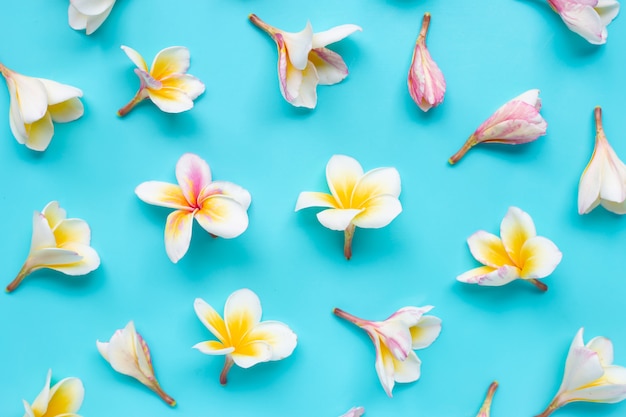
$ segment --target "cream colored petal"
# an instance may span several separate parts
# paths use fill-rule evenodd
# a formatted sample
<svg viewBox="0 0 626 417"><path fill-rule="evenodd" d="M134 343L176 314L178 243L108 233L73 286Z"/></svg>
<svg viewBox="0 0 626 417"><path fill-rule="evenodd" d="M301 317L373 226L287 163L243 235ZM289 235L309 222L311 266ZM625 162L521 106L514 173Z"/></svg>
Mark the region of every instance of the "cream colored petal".
<svg viewBox="0 0 626 417"><path fill-rule="evenodd" d="M433 306L427 305L428 306L418 307L410 306L404 307L398 310L385 320L386 321L392 320L401 322L408 327L416 325L420 320L425 313L433 309Z"/></svg>
<svg viewBox="0 0 626 417"><path fill-rule="evenodd" d="M600 17L593 7L589 5L577 4L577 2L570 2L563 11L559 13L564 22L569 29L586 39L589 43L598 45L606 43L607 37L607 30Z"/></svg>
<svg viewBox="0 0 626 417"><path fill-rule="evenodd" d="M416 325L411 327L410 329L412 340L412 349L422 349L431 345L438 337L441 331L441 319L434 316L423 316Z"/></svg>
<svg viewBox="0 0 626 417"><path fill-rule="evenodd" d="M149 204L164 207L172 208L182 210L192 210L182 192L180 186L158 181L149 181L143 183L136 187L135 192L139 199Z"/></svg>
<svg viewBox="0 0 626 417"><path fill-rule="evenodd" d="M64 414L74 413L78 411L82 404L84 396L84 386L80 379L72 377L70 378L66 378L60 381L51 388L50 395L50 401L45 416L60 416Z"/></svg>
<svg viewBox="0 0 626 417"><path fill-rule="evenodd" d="M594 7L596 11L599 15L602 22L605 26L609 24L616 18L618 14L620 9L620 3L616 0L598 0L596 6Z"/></svg>
<svg viewBox="0 0 626 417"><path fill-rule="evenodd" d="M596 381L580 389L562 394L560 400L566 402L583 401L609 403L615 403L623 401L626 397L626 369L618 366L610 366L605 369L603 377Z"/></svg>
<svg viewBox="0 0 626 417"><path fill-rule="evenodd" d="M102 13L94 16L89 16L87 20L85 30L86 28L86 35L90 35L98 29L104 22L107 18L111 12L113 7L113 3L111 6Z"/></svg>
<svg viewBox="0 0 626 417"><path fill-rule="evenodd" d="M200 197L198 198L199 204L202 204L205 199L214 194L223 194L234 199L236 201L246 210L248 209L251 203L251 195L247 190L240 186L230 182L224 181L213 181L204 188L200 194Z"/></svg>
<svg viewBox="0 0 626 417"><path fill-rule="evenodd" d="M25 144L28 138L24 120L23 119L16 96L15 84L11 78L7 78L6 80L9 91L10 97L9 122L10 128L12 133L19 144Z"/></svg>
<svg viewBox="0 0 626 417"><path fill-rule="evenodd" d="M64 220L68 217L65 209L61 208L57 201L52 201L45 206L42 213L46 218L49 224L49 227L53 230Z"/></svg>
<svg viewBox="0 0 626 417"><path fill-rule="evenodd" d="M182 91L188 95L191 100L194 100L205 91L205 86L200 80L193 76L188 74L184 74L178 75L178 74L162 80L161 81L162 86L166 88L174 88Z"/></svg>
<svg viewBox="0 0 626 417"><path fill-rule="evenodd" d="M353 191L363 174L363 170L358 161L351 157L343 155L333 155L327 164L326 169L326 179L331 193L339 204L339 208L351 208L350 203Z"/></svg>
<svg viewBox="0 0 626 417"><path fill-rule="evenodd" d="M286 101L297 107L315 108L317 100L316 89L319 79L314 66L308 61L303 70L295 68L291 62L284 39L281 33L275 33L275 39L278 50L278 74L280 91Z"/></svg>
<svg viewBox="0 0 626 417"><path fill-rule="evenodd" d="M583 329L581 328L577 333L571 344L566 361L563 379L559 392L572 391L591 383L601 377L604 373L598 354L584 345L583 338Z"/></svg>
<svg viewBox="0 0 626 417"><path fill-rule="evenodd" d="M205 354L210 355L225 355L234 352L235 348L233 347L227 347L219 341L207 341L201 342L192 347L196 349Z"/></svg>
<svg viewBox="0 0 626 417"><path fill-rule="evenodd" d="M310 52L312 47L313 31L310 22L307 22L305 28L301 31L297 33L284 32L280 32L284 40L288 53L290 61L295 68L299 70L304 70L307 65L309 52Z"/></svg>
<svg viewBox="0 0 626 417"><path fill-rule="evenodd" d="M272 354L270 360L274 361L283 359L291 355L297 344L297 335L286 325L277 321L265 321L260 323L249 331L246 337L246 340L253 341L260 340L269 344L270 345Z"/></svg>
<svg viewBox="0 0 626 417"><path fill-rule="evenodd" d="M82 30L86 29L87 25L88 16L81 13L70 3L68 10L68 21L71 28L77 30Z"/></svg>
<svg viewBox="0 0 626 417"><path fill-rule="evenodd" d="M165 230L165 242L166 252L169 258L173 263L177 263L186 253L190 244L192 234L193 218L193 212L177 210L168 215Z"/></svg>
<svg viewBox="0 0 626 417"><path fill-rule="evenodd" d="M394 378L396 382L403 383L408 383L413 382L419 379L421 374L421 361L412 350L404 361L400 361L394 358L393 357L394 371Z"/></svg>
<svg viewBox="0 0 626 417"><path fill-rule="evenodd" d="M183 194L191 207L196 208L200 208L198 199L204 188L210 184L211 180L211 173L209 164L197 155L192 153L186 153L180 157L176 165L176 177Z"/></svg>
<svg viewBox="0 0 626 417"><path fill-rule="evenodd" d="M521 267L520 253L525 242L530 238L536 236L536 231L534 223L529 214L516 207L510 207L501 223L500 233L503 244L509 256L514 264Z"/></svg>
<svg viewBox="0 0 626 417"><path fill-rule="evenodd" d="M365 228L381 228L386 226L398 216L402 211L402 207L399 201L396 197L388 195L382 195L370 199L363 203L364 210L362 211L353 218L352 223L358 227Z"/></svg>
<svg viewBox="0 0 626 417"><path fill-rule="evenodd" d="M160 80L171 76L175 74L182 74L186 73L190 65L190 52L186 47L180 46L174 46L163 49L159 52L154 59L151 67L150 74L155 79Z"/></svg>
<svg viewBox="0 0 626 417"><path fill-rule="evenodd" d="M298 211L305 208L316 207L325 207L332 208L336 207L335 200L333 196L325 193L317 192L301 192L298 197L296 204L295 211Z"/></svg>
<svg viewBox="0 0 626 417"><path fill-rule="evenodd" d="M44 268L56 269L61 268L72 268L72 266L77 265L84 258L75 251L66 249L52 248L44 248L33 251L29 255L29 264L33 265L33 270Z"/></svg>
<svg viewBox="0 0 626 417"><path fill-rule="evenodd" d="M202 203L201 209L197 211L194 216L202 228L213 235L229 239L234 238L242 234L247 228L249 222L247 212L241 204L233 198L225 195L219 195L215 194L205 199Z"/></svg>
<svg viewBox="0 0 626 417"><path fill-rule="evenodd" d="M356 31L362 31L362 28L356 25L352 24L346 24L337 26L328 30L320 32L314 34L312 40L312 48L320 48L336 42L341 40L345 38Z"/></svg>
<svg viewBox="0 0 626 417"><path fill-rule="evenodd" d="M521 269L520 277L523 279L532 279L543 278L551 274L560 262L562 258L562 254L553 242L546 238L538 236L536 236L527 240L524 244L520 253Z"/></svg>
<svg viewBox="0 0 626 417"><path fill-rule="evenodd" d="M140 371L149 381L148 386L152 387L156 381L153 368L151 355L149 347L143 338L140 333L136 332L133 321L131 321L124 330L132 334L134 344L135 352L137 352L137 361Z"/></svg>
<svg viewBox="0 0 626 417"><path fill-rule="evenodd" d="M614 357L613 346L612 342L608 338L604 337L595 337L586 344L586 347L597 353L602 366L605 367L612 365Z"/></svg>
<svg viewBox="0 0 626 417"><path fill-rule="evenodd" d="M91 16L98 15L103 13L110 8L115 4L115 0L70 0L70 4L82 13Z"/></svg>
<svg viewBox="0 0 626 417"><path fill-rule="evenodd" d="M116 331L110 340L107 350L107 354L105 358L116 372L135 378L144 384L150 384L150 378L154 376L151 367L145 363L145 358L143 361L144 365L143 370L140 364L140 358L142 352L137 345L137 336L134 326L131 321L124 329Z"/></svg>
<svg viewBox="0 0 626 417"><path fill-rule="evenodd" d="M256 340L236 347L231 356L237 366L244 368L248 368L262 362L270 361L272 357L272 349L268 342Z"/></svg>
<svg viewBox="0 0 626 417"><path fill-rule="evenodd" d="M523 93L511 100L512 101L521 101L532 106L537 110L541 110L541 99L539 98L540 90L538 89L532 89Z"/></svg>
<svg viewBox="0 0 626 417"><path fill-rule="evenodd" d="M96 342L96 346L99 352L104 359L108 362L110 362L109 356L108 354L108 350L110 343L108 342L100 342L98 339Z"/></svg>
<svg viewBox="0 0 626 417"><path fill-rule="evenodd" d="M96 251L92 248L90 246L77 243L66 243L62 249L74 252L82 258L78 261L73 263L69 263L48 265L46 267L63 273L72 276L84 275L98 268L100 264L100 259Z"/></svg>
<svg viewBox="0 0 626 417"><path fill-rule="evenodd" d="M512 266L506 265L496 269L487 266L476 268L465 273L457 277L457 280L462 282L484 286L500 286L505 285L519 278L520 270Z"/></svg>
<svg viewBox="0 0 626 417"><path fill-rule="evenodd" d="M44 387L33 402L29 407L35 416L40 417L44 415L47 409L50 398L52 370L48 370ZM25 406L27 404L25 401Z"/></svg>
<svg viewBox="0 0 626 417"><path fill-rule="evenodd" d="M500 238L492 234L485 231L478 231L469 237L467 241L470 250L475 259L483 264L493 268L498 268L504 265L511 265L513 262L509 257Z"/></svg>
<svg viewBox="0 0 626 417"><path fill-rule="evenodd" d="M323 226L332 230L343 231L351 224L353 220L362 210L350 209L326 209L316 215L318 219Z"/></svg>
<svg viewBox="0 0 626 417"><path fill-rule="evenodd" d="M623 215L621 214L626 214L626 200L620 203L605 200L601 200L600 203L606 210L613 212L613 213Z"/></svg>
<svg viewBox="0 0 626 417"><path fill-rule="evenodd" d="M66 219L57 226L54 231L54 235L56 240L57 246L62 247L68 243L77 243L85 245L90 245L91 232L89 226L84 220L78 219Z"/></svg>
<svg viewBox="0 0 626 417"><path fill-rule="evenodd" d="M162 88L158 90L149 89L148 94L151 101L162 111L168 113L179 113L190 110L193 106L193 101L184 91L173 88Z"/></svg>
<svg viewBox="0 0 626 417"><path fill-rule="evenodd" d="M601 175L600 195L601 199L619 203L623 202L626 198L626 167L613 150L605 139L600 141L600 147L604 148L599 155L600 157L604 156L604 161L600 164L601 170L600 177Z"/></svg>
<svg viewBox="0 0 626 417"><path fill-rule="evenodd" d="M364 408L362 407L353 407L340 417L361 417L365 412Z"/></svg>
<svg viewBox="0 0 626 417"><path fill-rule="evenodd" d="M79 98L73 98L68 100L54 105L50 105L48 109L49 109L50 114L53 121L59 123L65 123L70 122L76 120L81 117L84 113L84 107Z"/></svg>
<svg viewBox="0 0 626 417"><path fill-rule="evenodd" d="M10 106L18 109L23 123L27 125L31 124L43 118L47 111L48 100L46 89L42 82L37 78L25 76L17 73L12 72L7 79L10 95Z"/></svg>
<svg viewBox="0 0 626 417"><path fill-rule="evenodd" d="M371 331L363 326L369 333L375 332L378 333L381 342L391 353L397 360L405 360L411 350L411 334L408 326L403 323L399 320L384 320L386 321L375 323L377 324L373 326Z"/></svg>
<svg viewBox="0 0 626 417"><path fill-rule="evenodd" d="M326 48L317 48L310 51L309 58L310 62L314 65L318 76L320 85L333 85L342 81L348 74L348 68L340 55Z"/></svg>
<svg viewBox="0 0 626 417"><path fill-rule="evenodd" d="M48 105L53 105L65 102L73 98L82 97L83 94L81 90L77 88L72 86L59 83L55 81L41 78L37 78L44 86L46 90L47 96L47 101Z"/></svg>
<svg viewBox="0 0 626 417"><path fill-rule="evenodd" d="M248 289L241 289L232 293L227 299L224 310L224 319L230 340L233 345L237 345L239 341L243 340L247 333L259 323L262 315L262 310L259 298L255 293Z"/></svg>
<svg viewBox="0 0 626 417"><path fill-rule="evenodd" d="M200 298L196 298L194 302L194 309L198 318L213 335L218 338L220 342L225 343L229 340L228 332L224 321L221 316L217 313L213 307Z"/></svg>
<svg viewBox="0 0 626 417"><path fill-rule="evenodd" d="M33 234L32 234L30 251L31 253L46 248L56 248L56 241L47 219L42 213L35 211L33 215Z"/></svg>
<svg viewBox="0 0 626 417"><path fill-rule="evenodd" d="M29 405L27 401L23 400L23 405L25 410L25 414L24 417L36 417L36 416L30 405Z"/></svg>
<svg viewBox="0 0 626 417"><path fill-rule="evenodd" d="M602 185L602 178L603 166L606 162L606 155L603 149L598 149L597 142L593 154L580 179L578 190L578 210L579 214L587 214L600 204L600 192Z"/></svg>
<svg viewBox="0 0 626 417"><path fill-rule="evenodd" d="M54 133L54 128L50 114L51 113L46 113L43 118L29 125L25 126L28 136L25 145L28 148L37 151L43 151L47 149Z"/></svg>
<svg viewBox="0 0 626 417"><path fill-rule="evenodd" d="M353 189L350 206L352 208L360 208L364 206L369 199L384 195L398 198L401 192L401 181L398 171L394 168L377 168L366 173L359 179Z"/></svg>
<svg viewBox="0 0 626 417"><path fill-rule="evenodd" d="M381 342L381 341L377 335L371 335L375 346L376 354L375 368L380 382L388 396L392 398L392 391L395 385L394 372L395 367L394 364L394 359L392 354Z"/></svg>
<svg viewBox="0 0 626 417"><path fill-rule="evenodd" d="M138 68L147 73L149 70L145 61L141 55L134 49L124 45L122 45L121 48L125 53Z"/></svg>

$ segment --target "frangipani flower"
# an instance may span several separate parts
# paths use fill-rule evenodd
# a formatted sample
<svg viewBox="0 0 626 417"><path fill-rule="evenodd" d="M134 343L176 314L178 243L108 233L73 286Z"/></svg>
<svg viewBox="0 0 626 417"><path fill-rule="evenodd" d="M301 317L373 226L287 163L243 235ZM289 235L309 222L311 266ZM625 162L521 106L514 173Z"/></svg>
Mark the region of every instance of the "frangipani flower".
<svg viewBox="0 0 626 417"><path fill-rule="evenodd" d="M443 74L431 56L429 51L426 46L426 38L431 18L430 13L425 13L423 17L422 26L416 42L408 75L408 86L409 92L412 98L422 111L426 112L431 108L437 106L443 102L446 86L445 80Z"/></svg>
<svg viewBox="0 0 626 417"><path fill-rule="evenodd" d="M71 276L84 275L98 268L100 264L100 259L96 251L90 246L91 232L87 223L83 220L75 218L67 219L65 210L60 207L58 202L54 201L46 205L42 213L35 211L33 217L33 231L30 252L17 277L7 286L6 291L10 292L16 289L26 276L35 271L43 268L52 269Z"/></svg>
<svg viewBox="0 0 626 417"><path fill-rule="evenodd" d="M361 417L364 413L365 411L363 407L353 407L353 408L343 415L340 417Z"/></svg>
<svg viewBox="0 0 626 417"><path fill-rule="evenodd" d="M616 154L607 139L602 124L602 112L600 107L595 107L596 132L595 147L591 158L580 179L578 195L578 214L587 214L600 204L606 209L617 214L626 214L626 167Z"/></svg>
<svg viewBox="0 0 626 417"><path fill-rule="evenodd" d="M356 226L363 228L381 228L387 225L403 210L398 198L401 191L401 183L398 171L394 168L379 168L371 170L364 174L361 166L358 161L348 156L340 155L333 155L326 166L326 177L331 194L316 192L300 192L296 205L295 211L311 207L325 207L329 208L317 214L318 219L322 225L332 230L343 231L345 236L344 254L347 259L351 259L352 251L352 240Z"/></svg>
<svg viewBox="0 0 626 417"><path fill-rule="evenodd" d="M105 360L110 363L113 369L122 374L133 377L153 391L170 406L175 406L177 402L162 390L155 376L149 347L139 333L135 329L134 324L131 320L124 329L117 330L111 338L109 342L96 342L98 350Z"/></svg>
<svg viewBox="0 0 626 417"><path fill-rule="evenodd" d="M555 397L546 409L536 417L548 417L557 409L569 403L579 401L609 403L616 403L626 399L626 367L613 365L613 345L609 339L602 337L596 337L592 339L585 345L583 339L583 327L577 333L570 347L566 361L563 381Z"/></svg>
<svg viewBox="0 0 626 417"><path fill-rule="evenodd" d="M301 32L296 33L286 32L267 24L252 13L249 18L252 23L266 32L276 43L278 50L278 71L280 91L285 99L294 106L298 107L315 108L317 100L316 89L317 85L331 85L341 82L348 74L348 69L341 56L327 48L327 45L340 41L354 32L363 30L358 26L351 24L341 25L328 30L314 34L310 21Z"/></svg>
<svg viewBox="0 0 626 417"><path fill-rule="evenodd" d="M547 0L549 4L560 16L569 29L586 39L590 44L604 44L607 40L607 27L618 14L620 6L618 0Z"/></svg>
<svg viewBox="0 0 626 417"><path fill-rule="evenodd" d="M73 121L81 117L84 112L84 106L78 97L82 97L82 91L77 88L46 79L30 77L17 73L0 64L0 72L6 80L10 97L10 110L9 117L11 131L18 142L33 150L44 151L48 147L54 133L54 127L53 122L62 123Z"/></svg>
<svg viewBox="0 0 626 417"><path fill-rule="evenodd" d="M233 364L243 368L248 368L262 362L281 360L291 355L297 344L297 335L286 325L277 321L261 321L262 311L260 301L256 294L248 289L240 289L231 294L226 301L223 318L208 304L204 300L197 298L194 303L194 309L199 319L218 340L212 340L199 343L192 347L203 353L210 355L225 355L225 364L220 376L220 383L224 386L227 382L227 375Z"/></svg>
<svg viewBox="0 0 626 417"><path fill-rule="evenodd" d="M333 309L334 314L360 327L366 331L374 343L376 351L376 358L375 367L380 381L387 395L391 397L395 382L406 383L415 381L420 378L421 362L413 350L426 348L436 340L441 330L441 320L434 316L423 316L434 307L430 306L420 307L410 306L402 308L383 321L369 321L358 318L338 308Z"/></svg>
<svg viewBox="0 0 626 417"><path fill-rule="evenodd" d="M68 12L69 26L76 30L86 30L86 34L89 35L96 31L99 28L109 15L112 9L115 4L116 0L70 0Z"/></svg>
<svg viewBox="0 0 626 417"><path fill-rule="evenodd" d="M156 181L150 181L140 184L135 190L136 195L143 201L149 204L176 209L167 218L165 233L165 244L167 254L171 261L176 263L185 255L189 247L192 233L193 219L197 220L201 227L212 235L227 238L237 237L247 229L248 223L247 210L251 202L251 197L248 191L237 185L224 181L212 181L210 169L207 163L195 154L187 153L180 158L176 166L176 177L179 185Z"/></svg>
<svg viewBox="0 0 626 417"><path fill-rule="evenodd" d="M490 385L485 399L477 416L478 417L490 417L491 406L495 392L498 387L498 382L494 381Z"/></svg>
<svg viewBox="0 0 626 417"><path fill-rule="evenodd" d="M516 207L510 207L501 223L500 232L500 238L485 231L478 231L468 238L467 243L474 258L485 265L466 272L457 277L457 281L485 286L501 286L517 279L525 280L533 284L543 291L547 291L547 286L538 280L551 274L562 259L562 254L553 242L544 237L537 236L534 223L529 214Z"/></svg>
<svg viewBox="0 0 626 417"><path fill-rule="evenodd" d="M535 89L528 91L506 103L484 122L479 127L467 140L461 149L449 159L449 164L455 164L474 146L479 143L497 143L513 145L528 143L535 140L546 133L547 124L539 112L541 108L541 101L539 97L539 90Z"/></svg>
<svg viewBox="0 0 626 417"><path fill-rule="evenodd" d="M81 406L84 398L84 387L80 379L73 377L66 378L60 381L50 388L52 371L49 370L47 376L45 385L43 389L31 404L23 400L25 411L24 417L80 417L77 413Z"/></svg>
<svg viewBox="0 0 626 417"><path fill-rule="evenodd" d="M161 111L169 113L180 113L191 109L194 105L193 101L206 90L204 84L194 76L187 74L190 64L190 54L187 48L180 46L169 47L162 50L155 57L150 70L149 70L143 57L135 50L126 46L120 47L137 67L134 71L140 79L140 87L133 99L118 111L118 116L124 116L138 104L145 99L149 98Z"/></svg>

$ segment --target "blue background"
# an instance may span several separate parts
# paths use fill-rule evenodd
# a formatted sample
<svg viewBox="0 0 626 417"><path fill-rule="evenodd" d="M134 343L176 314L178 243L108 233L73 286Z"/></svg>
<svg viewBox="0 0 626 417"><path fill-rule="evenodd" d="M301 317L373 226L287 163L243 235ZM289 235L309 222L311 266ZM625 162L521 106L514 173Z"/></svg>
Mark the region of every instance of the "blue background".
<svg viewBox="0 0 626 417"><path fill-rule="evenodd" d="M87 276L74 278L44 270L31 275L14 294L0 295L0 416L22 415L21 399L31 402L40 391L49 367L55 381L67 376L81 377L87 390L81 416L338 416L354 405L364 405L368 416L474 416L492 379L501 382L492 410L493 417L526 417L541 412L558 389L569 344L579 328L585 326L585 341L599 334L613 339L617 364L626 365L625 219L600 209L582 217L576 213L577 182L593 150L593 107L603 105L607 135L618 155L626 158L624 105L626 26L622 16L610 25L608 45L594 46L570 31L543 1L382 0L252 1L119 1L102 27L90 37L67 26L67 1L24 0L4 3L0 19L0 61L15 71L77 86L84 90L85 116L74 123L57 125L52 144L42 155L17 144L9 131L9 94L0 94L0 129L1 275L8 284L28 254L34 211L57 199L71 217L84 218L92 228L92 246L101 254L102 267ZM163 230L168 210L145 205L132 190L144 180L174 181L175 163L184 152L195 152L209 162L214 178L242 184L253 196L248 230L235 240L213 239L196 225L189 253L175 266L164 253ZM299 191L326 191L324 168L330 156L340 153L353 156L367 169L393 165L401 173L403 213L384 230L356 230L352 261L342 258L343 235L320 226L314 209L293 213ZM244 370L233 368L226 388L217 382L224 358L203 355L190 347L211 337L193 313L193 299L200 296L221 312L228 294L246 286L260 295L265 319L282 320L299 335L299 344L291 358ZM523 281L499 288L470 287L454 281L457 275L477 265L466 247L466 238L480 228L497 234L501 219L512 204L532 214L539 234L551 238L563 252L563 262L545 282L551 287L545 295ZM246 20L249 12L284 30L299 31L309 18L317 32L344 23L360 24L364 30L331 47L345 58L351 73L341 85L318 88L318 108L312 111L293 108L279 94L276 70L276 50L272 40ZM396 386L393 399L387 398L374 371L374 349L365 332L331 315L334 306L365 318L381 320L402 306L429 304L443 321L442 335L431 347L417 352L423 363L420 381ZM123 44L136 48L149 62L160 49L174 45L188 46L193 57L190 72L205 82L207 90L191 111L177 115L164 114L147 101L122 120L114 112L131 98L139 85L131 63L119 47ZM445 162L482 121L506 101L531 88L540 88L549 133L534 143L517 147L487 146L475 148L454 168ZM96 339L105 340L132 319L152 349L157 378L180 405L172 410L140 383L114 372L94 348ZM433 13L428 45L449 85L443 105L424 115L408 97L406 76L422 13ZM572 404L554 414L560 416L624 416L626 405Z"/></svg>

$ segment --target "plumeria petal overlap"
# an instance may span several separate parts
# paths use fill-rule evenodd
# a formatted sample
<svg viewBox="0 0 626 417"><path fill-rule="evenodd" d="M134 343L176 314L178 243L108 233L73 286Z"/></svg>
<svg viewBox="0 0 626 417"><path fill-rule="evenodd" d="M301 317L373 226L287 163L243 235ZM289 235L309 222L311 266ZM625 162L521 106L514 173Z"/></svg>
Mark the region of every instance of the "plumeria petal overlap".
<svg viewBox="0 0 626 417"><path fill-rule="evenodd" d="M343 155L333 155L326 166L326 178L331 194L316 192L300 192L296 205L295 211L311 207L327 208L316 215L322 225L332 230L344 231L344 255L349 260L352 255L352 240L356 227L367 228L381 228L389 224L403 210L399 198L401 190L401 183L398 171L394 168L378 168L364 173L362 168L358 161L351 157Z"/></svg>
<svg viewBox="0 0 626 417"><path fill-rule="evenodd" d="M0 73L5 79L9 90L10 100L9 120L11 130L17 142L24 145L28 148L37 151L45 151L50 143L54 133L54 126L53 122L62 123L73 121L81 117L85 111L80 98L83 92L77 88L46 79L26 76L13 71L0 64Z"/></svg>
<svg viewBox="0 0 626 417"><path fill-rule="evenodd" d="M457 280L466 283L487 286L500 286L505 285L517 279L521 279L530 282L543 291L547 291L547 286L539 280L551 274L560 262L562 258L562 254L553 242L546 238L537 235L534 223L529 214L516 207L510 207L501 224L499 237L485 231L478 231L468 238L467 242L470 250L475 259L484 265L466 272L458 276Z"/></svg>
<svg viewBox="0 0 626 417"><path fill-rule="evenodd" d="M14 280L7 286L6 291L10 292L16 289L29 274L37 270L46 268L58 271L67 275L74 276L84 275L98 268L100 264L100 259L96 251L90 246L91 234L90 228L84 220L75 218L68 218L65 210L60 207L58 202L54 201L48 204L41 213L36 211L33 216L33 229L30 252L20 271Z"/></svg>
<svg viewBox="0 0 626 417"><path fill-rule="evenodd" d="M619 12L620 6L618 0L547 0L552 9L557 12L563 21L569 29L587 40L590 44L605 44L608 36L607 27L617 16Z"/></svg>
<svg viewBox="0 0 626 417"><path fill-rule="evenodd" d="M252 13L249 18L252 23L266 32L276 43L278 50L278 73L280 90L286 101L297 107L315 108L317 103L316 85L331 85L341 82L348 74L348 68L341 56L335 52L327 48L328 44L338 42L356 31L362 30L359 26L351 24L341 25L322 32L314 33L310 22L301 32L295 33L283 31L266 23Z"/></svg>
<svg viewBox="0 0 626 417"><path fill-rule="evenodd" d="M365 412L364 408L362 407L353 407L340 417L361 417Z"/></svg>
<svg viewBox="0 0 626 417"><path fill-rule="evenodd" d="M80 379L73 377L66 378L60 381L51 387L51 381L52 373L50 369L47 375L46 382L43 389L31 404L23 400L25 411L24 417L80 417L77 413L82 405L84 397L84 386Z"/></svg>
<svg viewBox="0 0 626 417"><path fill-rule="evenodd" d="M133 377L153 391L170 406L175 406L177 402L163 390L155 377L150 350L146 342L136 330L132 321L126 325L124 329L117 330L108 342L96 341L97 349L106 361L110 363L111 367L119 373Z"/></svg>
<svg viewBox="0 0 626 417"><path fill-rule="evenodd" d="M190 66L190 51L184 46L174 46L163 49L155 56L150 69L141 55L133 49L124 45L120 47L136 66L134 71L140 79L140 87L133 99L118 111L118 116L124 116L145 99L149 99L162 111L168 113L180 113L191 109L194 105L194 100L205 91L205 85L197 78L186 73Z"/></svg>
<svg viewBox="0 0 626 417"><path fill-rule="evenodd" d="M433 308L432 306L416 307L411 306L402 308L383 321L370 321L359 318L338 308L334 308L334 314L358 326L367 332L374 344L376 352L375 368L382 386L389 397L393 396L392 391L396 382L403 383L413 382L419 379L421 374L421 361L413 350L427 348L437 339L441 331L441 320L434 316L424 315Z"/></svg>
<svg viewBox="0 0 626 417"><path fill-rule="evenodd" d="M69 26L76 30L85 30L87 35L89 35L96 31L104 22L111 12L117 0L70 0L70 3L68 11Z"/></svg>
<svg viewBox="0 0 626 417"><path fill-rule="evenodd" d="M506 103L484 122L478 128L467 140L459 151L449 158L449 164L456 164L471 148L480 143L496 143L512 145L522 144L531 142L546 134L547 124L540 113L541 107L541 101L539 97L539 90L533 89L526 92Z"/></svg>
<svg viewBox="0 0 626 417"><path fill-rule="evenodd" d="M186 253L190 244L194 218L201 227L213 236L233 239L243 233L248 228L248 218L247 211L251 203L250 193L238 185L224 181L213 181L208 163L195 154L187 153L180 158L176 166L176 177L179 185L156 181L150 181L140 184L135 190L136 195L143 201L149 204L175 209L167 218L165 232L165 245L167 254L172 262L177 263Z"/></svg>
<svg viewBox="0 0 626 417"><path fill-rule="evenodd" d="M278 321L261 321L262 311L259 298L254 292L248 289L240 289L231 294L226 301L223 317L211 306L202 299L197 298L194 303L195 312L200 320L217 339L198 343L193 347L208 355L225 355L225 364L220 376L220 383L224 386L227 382L227 375L233 364L243 368L248 368L262 362L281 360L291 355L297 344L297 336L287 325Z"/></svg>

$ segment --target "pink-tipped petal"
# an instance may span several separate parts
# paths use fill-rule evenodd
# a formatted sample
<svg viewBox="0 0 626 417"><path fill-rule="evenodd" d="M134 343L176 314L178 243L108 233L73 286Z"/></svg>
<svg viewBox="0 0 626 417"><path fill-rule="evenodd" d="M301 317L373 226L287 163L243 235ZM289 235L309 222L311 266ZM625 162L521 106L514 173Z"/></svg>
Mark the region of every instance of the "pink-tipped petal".
<svg viewBox="0 0 626 417"><path fill-rule="evenodd" d="M469 271L457 277L457 281L473 284L477 284L483 286L502 286L507 284L520 277L520 273L519 269L513 266L506 265L496 269L489 267L480 267Z"/></svg>
<svg viewBox="0 0 626 417"><path fill-rule="evenodd" d="M310 62L315 66L320 85L333 85L342 81L348 74L348 68L341 56L333 51L326 48L317 48L310 51L309 58Z"/></svg>
<svg viewBox="0 0 626 417"><path fill-rule="evenodd" d="M180 186L158 181L149 181L143 183L136 187L135 192L139 199L149 204L164 207L182 210L192 210L189 203L183 194Z"/></svg>
<svg viewBox="0 0 626 417"><path fill-rule="evenodd" d="M211 172L208 164L197 155L190 153L186 153L178 160L176 167L176 177L184 196L191 207L200 208L198 202L198 198L203 190L211 181Z"/></svg>

